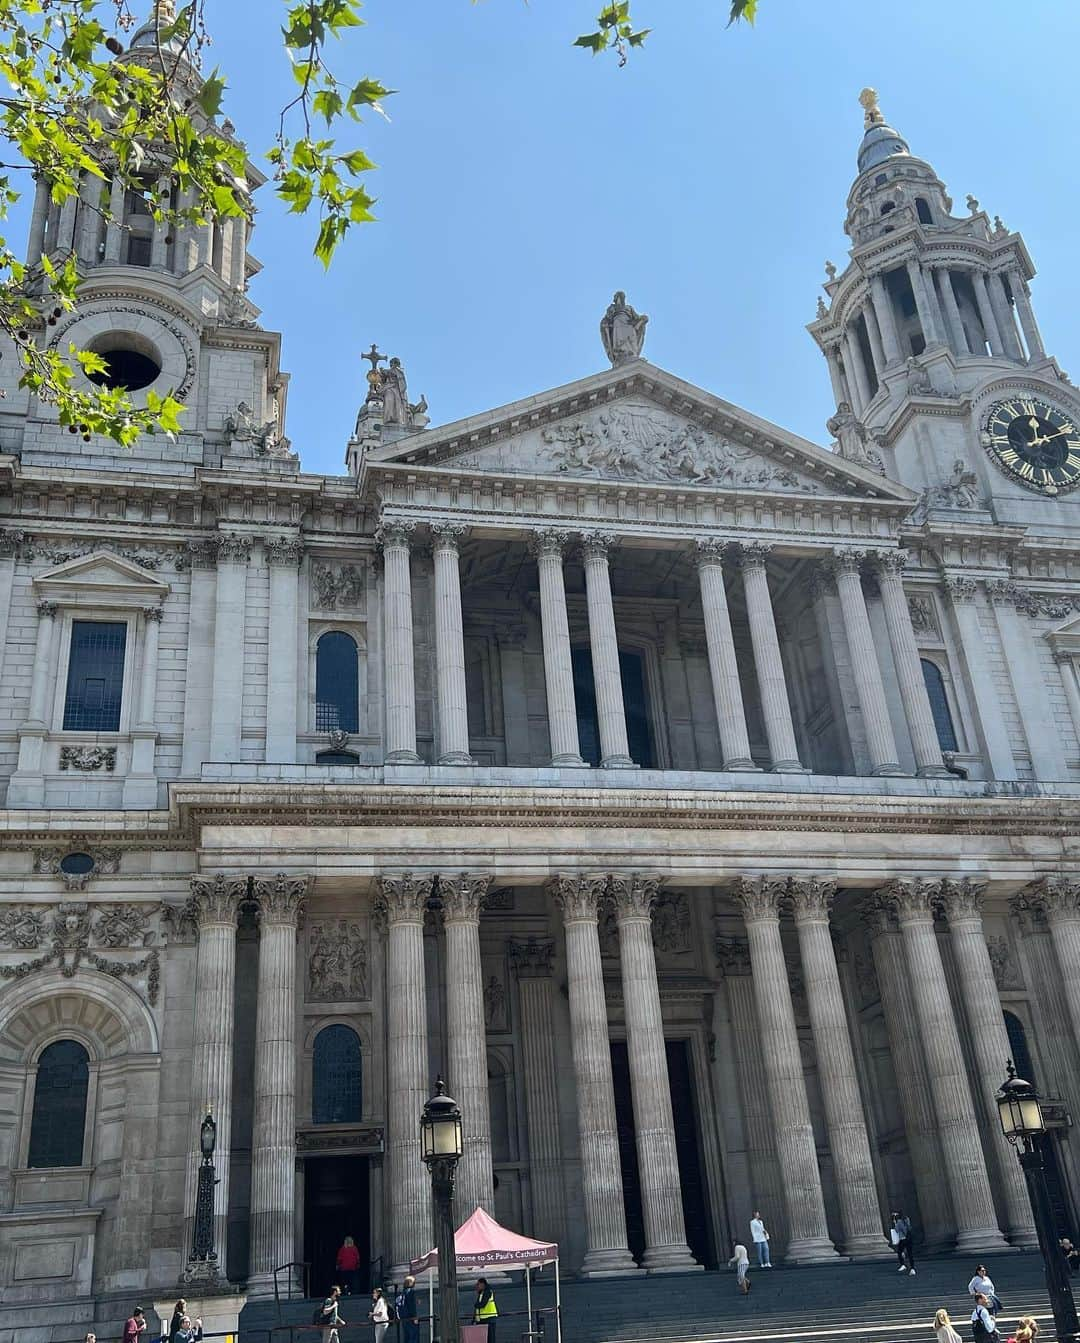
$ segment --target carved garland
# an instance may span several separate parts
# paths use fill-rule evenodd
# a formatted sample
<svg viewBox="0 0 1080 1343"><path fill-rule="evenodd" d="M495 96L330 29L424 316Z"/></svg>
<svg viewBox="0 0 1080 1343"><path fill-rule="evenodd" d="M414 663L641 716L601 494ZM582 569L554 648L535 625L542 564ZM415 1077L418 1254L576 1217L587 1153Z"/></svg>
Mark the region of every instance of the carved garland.
<svg viewBox="0 0 1080 1343"><path fill-rule="evenodd" d="M196 356L185 331L180 325L163 316L160 309L132 304L119 304L101 308L85 308L78 310L66 321L57 327L50 342L51 346L56 347L63 336L73 324L88 316L109 315L116 313L127 313L148 318L166 329L178 340L184 353L186 364L185 376L172 394L179 401L185 400L193 385L197 369Z"/></svg>
<svg viewBox="0 0 1080 1343"><path fill-rule="evenodd" d="M119 979L145 977L148 1003L156 1007L160 990L160 955L155 947L141 960L119 961L107 959L89 947L92 934L104 950L145 943L153 934L146 929L144 908L137 905L105 906L92 926L92 911L84 906L63 903L53 908L51 923L51 949L34 959L11 965L0 965L0 979L20 980L54 964L65 978L73 978L83 962L103 973ZM17 908L6 912L0 924L0 938L21 949L35 949L49 932L46 911L30 908Z"/></svg>

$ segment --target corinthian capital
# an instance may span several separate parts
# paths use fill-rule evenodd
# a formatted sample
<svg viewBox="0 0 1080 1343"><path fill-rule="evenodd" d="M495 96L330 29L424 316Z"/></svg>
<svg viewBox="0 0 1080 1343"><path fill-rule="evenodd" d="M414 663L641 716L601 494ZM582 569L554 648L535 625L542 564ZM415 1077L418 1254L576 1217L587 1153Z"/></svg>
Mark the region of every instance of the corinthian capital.
<svg viewBox="0 0 1080 1343"><path fill-rule="evenodd" d="M555 949L554 941L530 936L527 941L510 940L507 945L513 972L518 979L529 978L546 978L552 975Z"/></svg>
<svg viewBox="0 0 1080 1343"><path fill-rule="evenodd" d="M738 567L744 570L757 569L765 569L772 547L769 543L758 541L747 541L739 543L738 547L733 549L733 558Z"/></svg>
<svg viewBox="0 0 1080 1343"><path fill-rule="evenodd" d="M561 558L570 539L570 531L560 528L542 528L531 533L529 539L529 550L535 557L554 556Z"/></svg>
<svg viewBox="0 0 1080 1343"><path fill-rule="evenodd" d="M872 893L862 905L860 912L862 920L869 931L872 939L885 934L898 932L895 904L890 894L885 890Z"/></svg>
<svg viewBox="0 0 1080 1343"><path fill-rule="evenodd" d="M695 560L699 569L708 565L721 565L730 543L719 537L701 537L696 539L695 548Z"/></svg>
<svg viewBox="0 0 1080 1343"><path fill-rule="evenodd" d="M565 924L586 921L596 923L598 919L598 907L607 890L607 879L604 875L594 874L579 875L561 874L549 880L547 887L559 909Z"/></svg>
<svg viewBox="0 0 1080 1343"><path fill-rule="evenodd" d="M895 879L887 883L879 890L879 895L890 902L901 925L908 923L932 922L934 902L938 894L939 884L918 879L905 880Z"/></svg>
<svg viewBox="0 0 1080 1343"><path fill-rule="evenodd" d="M376 911L384 916L388 925L414 923L422 924L432 889L433 878L410 873L380 876L374 903Z"/></svg>
<svg viewBox="0 0 1080 1343"><path fill-rule="evenodd" d="M755 878L743 877L737 881L734 892L735 898L742 912L745 923L777 920L787 889L787 880L760 876Z"/></svg>
<svg viewBox="0 0 1080 1343"><path fill-rule="evenodd" d="M415 524L411 519L380 519L374 538L377 546L384 551L389 548L408 548L410 533L414 530Z"/></svg>
<svg viewBox="0 0 1080 1343"><path fill-rule="evenodd" d="M438 895L442 903L443 919L445 923L478 922L483 903L491 882L490 874L476 874L463 873L451 876L438 876Z"/></svg>
<svg viewBox="0 0 1080 1343"><path fill-rule="evenodd" d="M830 879L812 878L793 878L789 881L788 888L796 922L827 922L836 891L836 882Z"/></svg>
<svg viewBox="0 0 1080 1343"><path fill-rule="evenodd" d="M271 566L279 566L293 569L297 568L303 556L303 543L298 537L278 537L266 540L264 548L267 564Z"/></svg>
<svg viewBox="0 0 1080 1343"><path fill-rule="evenodd" d="M660 882L657 878L635 874L615 874L610 878L609 891L619 921L643 918L650 921L653 906L659 892Z"/></svg>
<svg viewBox="0 0 1080 1343"><path fill-rule="evenodd" d="M836 574L850 574L859 575L863 564L866 560L868 554L865 550L853 547L837 547L833 550L830 562Z"/></svg>
<svg viewBox="0 0 1080 1343"><path fill-rule="evenodd" d="M879 575L900 577L910 558L910 552L900 549L892 550L879 550L872 553L871 560L873 566Z"/></svg>
<svg viewBox="0 0 1080 1343"><path fill-rule="evenodd" d="M272 877L255 878L253 885L254 894L258 907L260 921L264 924L286 924L295 926L305 903L311 879L307 876L295 876L279 873Z"/></svg>
<svg viewBox="0 0 1080 1343"><path fill-rule="evenodd" d="M1023 894L1028 904L1043 910L1049 922L1072 920L1080 916L1080 878L1064 875L1050 875L1038 879L1025 888Z"/></svg>
<svg viewBox="0 0 1080 1343"><path fill-rule="evenodd" d="M445 521L433 522L430 527L434 550L448 551L457 554L460 540L466 535L468 529L463 524Z"/></svg>
<svg viewBox="0 0 1080 1343"><path fill-rule="evenodd" d="M751 975L751 965L748 941L744 938L728 936L718 933L715 938L715 952L719 968L725 977L746 976Z"/></svg>
<svg viewBox="0 0 1080 1343"><path fill-rule="evenodd" d="M965 919L981 919L984 895L987 887L987 882L978 882L966 877L961 879L945 878L939 883L939 895L949 921L953 922Z"/></svg>
<svg viewBox="0 0 1080 1343"><path fill-rule="evenodd" d="M212 877L193 876L190 880L191 907L200 929L213 924L236 924L240 905L248 894L248 878L244 876L234 876L226 877L223 873Z"/></svg>
<svg viewBox="0 0 1080 1343"><path fill-rule="evenodd" d="M252 544L250 536L242 534L223 532L217 536L217 557L219 562L246 564L250 556Z"/></svg>
<svg viewBox="0 0 1080 1343"><path fill-rule="evenodd" d="M589 530L581 533L580 539L584 559L607 560L610 552L617 544L617 538L613 533L597 530Z"/></svg>

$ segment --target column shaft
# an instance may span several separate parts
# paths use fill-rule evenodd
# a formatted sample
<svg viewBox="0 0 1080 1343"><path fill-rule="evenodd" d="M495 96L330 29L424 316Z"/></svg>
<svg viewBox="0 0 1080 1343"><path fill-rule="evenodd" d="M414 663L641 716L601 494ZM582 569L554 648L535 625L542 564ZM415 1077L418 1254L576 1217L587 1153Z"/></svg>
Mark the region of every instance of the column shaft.
<svg viewBox="0 0 1080 1343"><path fill-rule="evenodd" d="M827 363L835 401L838 407L842 402L852 400L845 385L839 357L839 344L830 344L825 351Z"/></svg>
<svg viewBox="0 0 1080 1343"><path fill-rule="evenodd" d="M1002 275L994 271L988 278L988 291L991 305L994 311L1002 338L1006 355L1021 362L1024 357L1017 332L1015 318L1012 307L1005 292Z"/></svg>
<svg viewBox="0 0 1080 1343"><path fill-rule="evenodd" d="M857 395L856 413L861 415L869 403L873 394L861 344L854 328L849 326L844 335L845 359L846 365L853 376Z"/></svg>
<svg viewBox="0 0 1080 1343"><path fill-rule="evenodd" d="M106 229L104 261L109 264L117 264L121 261L123 237L123 227L126 211L126 187L118 173L112 177L110 188L109 220Z"/></svg>
<svg viewBox="0 0 1080 1343"><path fill-rule="evenodd" d="M1017 592L1008 580L989 580L986 585L1005 658L1005 663L1016 694L1016 700L1035 778L1041 781L1060 781L1069 777L1061 737L1056 725L1053 710L1046 694L1030 694L1030 687L1043 685L1043 674L1039 655L1029 624L1022 619L1016 608Z"/></svg>
<svg viewBox="0 0 1080 1343"><path fill-rule="evenodd" d="M168 260L168 240L173 230L173 224L166 216L154 223L151 247L151 265L156 268L166 269ZM170 208L171 182L167 176L162 176L156 183L155 197L160 208L165 212Z"/></svg>
<svg viewBox="0 0 1080 1343"><path fill-rule="evenodd" d="M727 601L722 562L725 543L709 540L698 541L697 562L712 687L720 738L724 770L752 771L757 769L751 755L736 653Z"/></svg>
<svg viewBox="0 0 1080 1343"><path fill-rule="evenodd" d="M872 304L865 304L862 310L863 319L865 323L873 360L875 372L879 380L887 362L881 334L874 309Z"/></svg>
<svg viewBox="0 0 1080 1343"><path fill-rule="evenodd" d="M218 539L218 565L213 660L213 678L211 714L210 759L219 762L239 761L242 726L245 639L246 585L250 538L222 534Z"/></svg>
<svg viewBox="0 0 1080 1343"><path fill-rule="evenodd" d="M961 316L953 287L951 271L947 266L936 266L933 271L934 277L940 293L947 325L954 351L961 356L967 355L969 350Z"/></svg>
<svg viewBox="0 0 1080 1343"><path fill-rule="evenodd" d="M925 342L927 348L943 342L935 321L935 312L932 308L923 270L919 262L911 259L907 264L907 269Z"/></svg>
<svg viewBox="0 0 1080 1343"><path fill-rule="evenodd" d="M163 613L162 606L144 608L142 626L143 638L142 661L136 719L132 727L132 751L129 771L123 786L123 806L128 807L151 807L157 804L157 787L154 772L157 739L156 712L159 654L159 634Z"/></svg>
<svg viewBox="0 0 1080 1343"><path fill-rule="evenodd" d="M871 277L871 296L878 323L887 364L892 365L902 361L902 354L892 299L887 289L882 275L878 274Z"/></svg>
<svg viewBox="0 0 1080 1343"><path fill-rule="evenodd" d="M50 204L50 187L46 178L39 174L35 174L35 192L30 223L26 261L27 266L39 265L45 246L45 234Z"/></svg>
<svg viewBox="0 0 1080 1343"><path fill-rule="evenodd" d="M37 605L38 620L27 718L19 728L19 752L16 770L9 782L7 800L9 806L41 806L44 801L43 753L47 726L45 718L48 691L52 680L52 651L57 605L40 600Z"/></svg>
<svg viewBox="0 0 1080 1343"><path fill-rule="evenodd" d="M303 554L302 542L296 536L267 541L265 548L269 572L269 591L270 601L268 635L269 648L265 758L268 763L296 764L297 744L297 688L299 584L298 568Z"/></svg>
<svg viewBox="0 0 1080 1343"><path fill-rule="evenodd" d="M1018 270L1011 270L1008 277L1028 352L1029 360L1040 360L1047 356L1040 331L1031 302L1026 282Z"/></svg>
<svg viewBox="0 0 1080 1343"><path fill-rule="evenodd" d="M563 570L563 549L567 534L557 531L545 531L535 535L534 546L538 566L547 706L552 760L553 765L579 766L584 763L580 755L569 629Z"/></svg>
<svg viewBox="0 0 1080 1343"><path fill-rule="evenodd" d="M699 1269L687 1246L661 1006L652 937L651 912L658 886L656 879L616 875L611 884L618 924L624 1008L646 1247L641 1265L651 1272L684 1272Z"/></svg>
<svg viewBox="0 0 1080 1343"><path fill-rule="evenodd" d="M975 600L975 582L968 578L946 575L945 586L951 601L968 683L973 695L986 763L993 778L997 780L1017 780L1018 773L1001 707L999 693L987 662L985 637L981 628Z"/></svg>
<svg viewBox="0 0 1080 1343"><path fill-rule="evenodd" d="M386 725L386 763L420 763L416 748L416 720L411 568L408 534L412 524L389 522L380 527L377 537L382 546L384 561L384 582L383 586Z"/></svg>
<svg viewBox="0 0 1080 1343"><path fill-rule="evenodd" d="M742 547L740 554L746 606L762 710L770 753L772 772L805 772L799 759L766 570L768 547L753 543Z"/></svg>
<svg viewBox="0 0 1080 1343"><path fill-rule="evenodd" d="M582 537L591 652L601 751L601 766L608 768L625 768L633 765L629 750L617 636L610 580L609 551L613 538L603 533L587 533Z"/></svg>
<svg viewBox="0 0 1080 1343"><path fill-rule="evenodd" d="M469 740L463 623L459 562L458 542L465 528L450 524L433 525L435 628L436 642L439 764L474 764L469 752Z"/></svg>
<svg viewBox="0 0 1080 1343"><path fill-rule="evenodd" d="M972 270L971 275L976 303L986 339L991 355L1000 357L1006 352L994 308L991 303L984 273L980 270Z"/></svg>
<svg viewBox="0 0 1080 1343"><path fill-rule="evenodd" d="M883 684L860 578L861 551L841 551L835 553L834 572L862 717L873 775L884 776L902 774Z"/></svg>
<svg viewBox="0 0 1080 1343"><path fill-rule="evenodd" d="M1080 684L1078 680L1075 654L1067 651L1057 650L1053 656L1058 667L1069 710L1070 716L1078 744L1080 744Z"/></svg>

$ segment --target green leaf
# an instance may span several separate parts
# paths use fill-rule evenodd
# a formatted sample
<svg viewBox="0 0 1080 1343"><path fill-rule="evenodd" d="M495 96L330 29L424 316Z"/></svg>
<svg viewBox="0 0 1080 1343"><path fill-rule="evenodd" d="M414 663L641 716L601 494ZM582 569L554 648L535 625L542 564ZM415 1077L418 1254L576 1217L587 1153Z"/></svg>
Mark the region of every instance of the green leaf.
<svg viewBox="0 0 1080 1343"><path fill-rule="evenodd" d="M579 47L587 48L592 50L594 54L599 54L607 46L607 39L605 34L597 32L580 36L576 39L573 45Z"/></svg>
<svg viewBox="0 0 1080 1343"><path fill-rule="evenodd" d="M324 89L317 92L313 100L313 109L316 114L324 117L328 126L344 109L344 100L336 89Z"/></svg>
<svg viewBox="0 0 1080 1343"><path fill-rule="evenodd" d="M196 98L198 105L208 118L213 120L219 115L226 86L226 82L216 69L206 78Z"/></svg>

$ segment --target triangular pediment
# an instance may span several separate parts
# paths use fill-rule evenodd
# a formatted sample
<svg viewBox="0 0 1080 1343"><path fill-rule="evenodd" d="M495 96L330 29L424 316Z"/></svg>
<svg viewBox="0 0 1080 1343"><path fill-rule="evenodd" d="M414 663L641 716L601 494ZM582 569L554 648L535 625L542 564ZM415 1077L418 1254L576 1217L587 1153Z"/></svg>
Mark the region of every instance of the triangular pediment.
<svg viewBox="0 0 1080 1343"><path fill-rule="evenodd" d="M367 460L371 467L397 464L503 476L527 476L614 482L629 485L864 497L912 504L916 497L906 488L683 381L641 360L478 416L433 429L369 452Z"/></svg>
<svg viewBox="0 0 1080 1343"><path fill-rule="evenodd" d="M154 574L135 563L107 549L102 549L71 559L34 577L34 587L43 590L66 590L95 591L104 593L162 597L170 590L169 585Z"/></svg>

